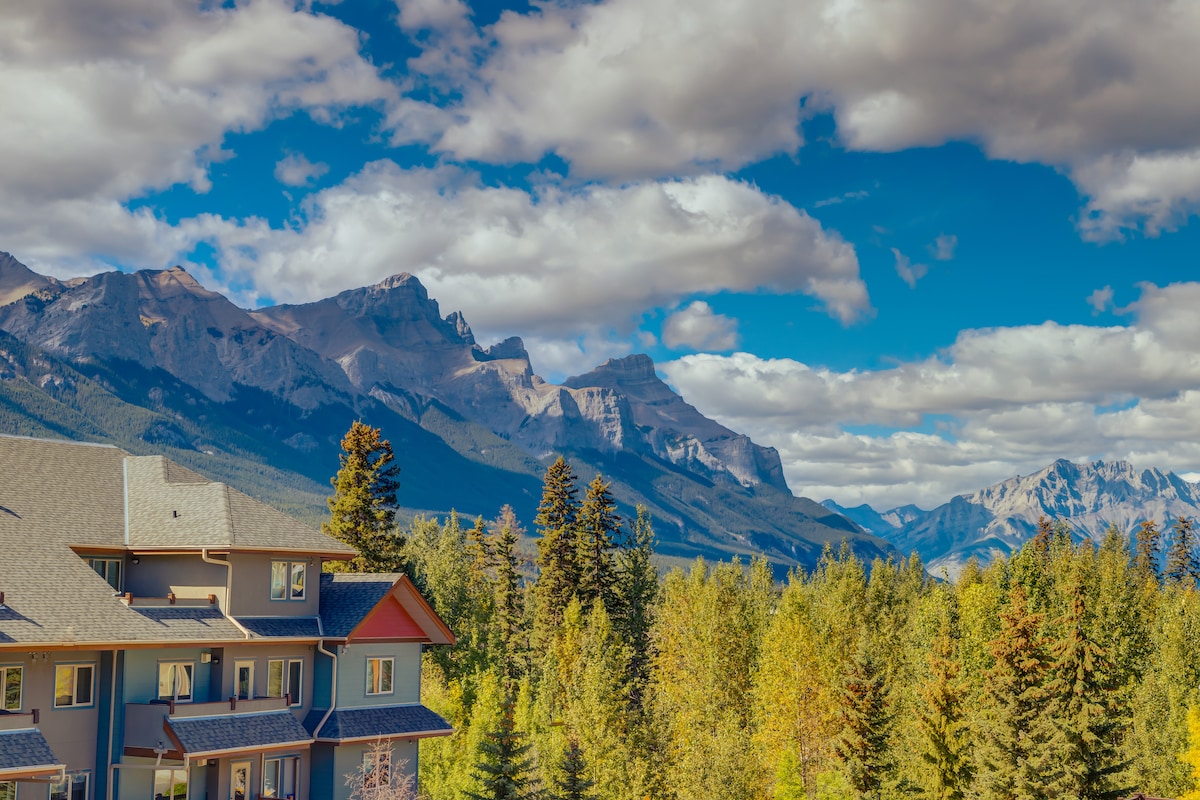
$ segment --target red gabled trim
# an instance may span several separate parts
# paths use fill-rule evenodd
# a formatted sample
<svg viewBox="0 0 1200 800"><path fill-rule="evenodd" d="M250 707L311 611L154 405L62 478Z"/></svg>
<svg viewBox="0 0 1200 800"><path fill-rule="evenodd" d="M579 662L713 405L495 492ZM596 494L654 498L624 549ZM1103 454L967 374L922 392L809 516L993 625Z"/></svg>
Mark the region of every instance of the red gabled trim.
<svg viewBox="0 0 1200 800"><path fill-rule="evenodd" d="M455 635L424 598L407 576L401 576L387 593L347 636L346 642L350 643L356 640L404 640L438 644L455 644Z"/></svg>

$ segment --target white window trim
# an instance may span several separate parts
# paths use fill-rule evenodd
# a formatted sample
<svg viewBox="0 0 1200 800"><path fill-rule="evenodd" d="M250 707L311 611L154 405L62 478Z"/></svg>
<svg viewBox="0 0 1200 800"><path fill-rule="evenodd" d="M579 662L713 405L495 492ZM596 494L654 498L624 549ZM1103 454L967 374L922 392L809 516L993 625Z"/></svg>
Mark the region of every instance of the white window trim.
<svg viewBox="0 0 1200 800"><path fill-rule="evenodd" d="M298 796L300 779L299 764L299 755L278 755L264 758L262 767L261 790L261 797L281 798L286 796L282 789L284 770L284 762L294 762L290 765L292 769L293 794ZM267 777L267 763L278 762L276 774L277 785L274 795L267 795L266 781Z"/></svg>
<svg viewBox="0 0 1200 800"><path fill-rule="evenodd" d="M163 700L174 700L178 703L189 703L194 702L196 690L196 679L197 669L195 661L183 660L159 660L158 665L159 674L156 677L156 682L161 679L161 671L163 666L191 666L191 690L190 694L187 698L171 697L163 697L161 694L157 695L158 699Z"/></svg>
<svg viewBox="0 0 1200 800"><path fill-rule="evenodd" d="M286 695L290 686L290 676L291 664L296 663L300 664L300 673L299 688L300 698L292 697L290 707L297 707L303 705L304 658L299 658L268 659L268 694L270 690L269 683L270 679L271 665L278 662L282 664L280 691L280 696Z"/></svg>
<svg viewBox="0 0 1200 800"><path fill-rule="evenodd" d="M49 796L53 797L54 787L60 783L64 785L65 789L66 797L70 800L74 783L82 779L85 787L84 798L90 798L92 788L90 779L91 775L90 771L75 771L65 773L64 780L60 781L51 781L49 787Z"/></svg>
<svg viewBox="0 0 1200 800"><path fill-rule="evenodd" d="M174 775L177 773L183 775L183 782L185 786L185 799L190 791L190 775L188 770L180 766L171 766L163 767L159 766L152 771L155 775L159 772L166 772L171 774L170 782L171 786L172 798L175 784ZM151 798L155 797L154 790L154 779L152 776L151 793Z"/></svg>
<svg viewBox="0 0 1200 800"><path fill-rule="evenodd" d="M233 673L234 681L234 689L235 695L240 694L240 684L239 673L242 667L248 666L250 670L249 681L249 697L240 699L255 699L255 685L256 660L250 659L234 660L234 669Z"/></svg>
<svg viewBox="0 0 1200 800"><path fill-rule="evenodd" d="M65 663L55 663L54 684L54 701L53 708L58 709L65 709L88 708L94 707L96 703L96 662L67 662ZM64 705L58 704L57 687L57 676L60 668L70 668L73 674L72 685L72 703ZM75 693L78 688L77 670L82 667L89 667L91 671L91 681L90 702L86 703L76 702Z"/></svg>
<svg viewBox="0 0 1200 800"><path fill-rule="evenodd" d="M269 600L273 602L304 602L307 598L307 584L308 564L307 560L295 561L272 558L269 577L270 584L268 588ZM272 581L276 564L283 564L285 568L285 578L283 590L283 597L273 597L274 586ZM304 581L303 590L300 596L292 596L293 586L292 580L293 570L300 565L304 571Z"/></svg>
<svg viewBox="0 0 1200 800"><path fill-rule="evenodd" d="M380 760L387 762L387 782L383 785L390 786L394 783L395 774L392 767L393 761L393 752L391 746L379 753L384 757ZM370 763L370 760L374 754L369 750L362 754L363 773L365 778L369 776L375 769L375 765Z"/></svg>
<svg viewBox="0 0 1200 800"><path fill-rule="evenodd" d="M230 763L229 782L229 797L233 799L235 791L234 775L239 767L245 766L247 770L247 776L245 788L246 796L247 800L252 800L256 794L253 791L253 761L247 760L242 761L233 761Z"/></svg>
<svg viewBox="0 0 1200 800"><path fill-rule="evenodd" d="M386 696L395 694L395 656L378 656L366 658L366 696ZM380 667L378 673L382 686L382 662L386 661L391 663L391 687L387 690L372 691L371 680L371 671L370 664L373 660L380 662Z"/></svg>
<svg viewBox="0 0 1200 800"><path fill-rule="evenodd" d="M123 558L119 558L100 556L89 556L87 560L89 567L95 571L95 562L103 562L109 565L115 563L119 565L119 572L117 586L112 588L119 592L123 591L125 566ZM107 572L110 566L106 566L106 574L102 575L96 574L108 583L108 577ZM113 584L109 583L110 587Z"/></svg>
<svg viewBox="0 0 1200 800"><path fill-rule="evenodd" d="M6 711L19 713L23 706L23 695L25 686L24 671L24 665L20 664L0 664L0 711ZM18 703L15 709L11 709L5 708L4 704L6 695L7 672L11 670L17 670L22 672L21 681L20 692L18 696Z"/></svg>

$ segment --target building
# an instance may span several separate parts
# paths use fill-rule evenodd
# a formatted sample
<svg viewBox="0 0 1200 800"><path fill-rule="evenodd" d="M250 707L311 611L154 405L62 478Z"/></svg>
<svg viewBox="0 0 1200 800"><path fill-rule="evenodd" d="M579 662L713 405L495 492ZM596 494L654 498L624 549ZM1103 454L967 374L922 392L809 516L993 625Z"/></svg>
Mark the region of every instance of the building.
<svg viewBox="0 0 1200 800"><path fill-rule="evenodd" d="M345 776L359 768L374 742L386 742L394 770L416 770L418 739L451 733L449 723L419 703L421 652L424 645L454 643L453 635L407 578L399 575L324 574L321 562L353 555L348 547L221 483L213 482L160 456L132 456L116 447L0 436L0 800L248 800L252 798L346 798Z"/></svg>

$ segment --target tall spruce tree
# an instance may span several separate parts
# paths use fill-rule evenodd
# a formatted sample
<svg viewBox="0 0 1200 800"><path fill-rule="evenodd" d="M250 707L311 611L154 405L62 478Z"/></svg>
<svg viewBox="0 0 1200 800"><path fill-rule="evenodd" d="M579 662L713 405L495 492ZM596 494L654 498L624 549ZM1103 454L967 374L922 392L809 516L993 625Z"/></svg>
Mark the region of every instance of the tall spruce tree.
<svg viewBox="0 0 1200 800"><path fill-rule="evenodd" d="M596 784L586 776L587 767L579 741L576 737L571 737L565 747L560 765L561 775L554 780L554 789L549 800L594 800L595 794L591 791Z"/></svg>
<svg viewBox="0 0 1200 800"><path fill-rule="evenodd" d="M534 636L537 646L545 648L555 628L561 623L563 611L579 589L578 528L579 505L577 499L576 477L569 463L561 456L548 468L544 480L542 498L535 521L539 532L537 564L539 573L535 586L536 604L534 624Z"/></svg>
<svg viewBox="0 0 1200 800"><path fill-rule="evenodd" d="M533 781L533 762L529 754L532 746L516 728L514 718L515 700L506 691L501 706L501 715L497 728L487 733L479 746L479 759L476 764L475 777L478 790L463 792L469 800L534 800L540 796Z"/></svg>
<svg viewBox="0 0 1200 800"><path fill-rule="evenodd" d="M1048 694L1044 687L1049 665L1044 640L1040 632L1043 615L1029 612L1024 588L1018 584L1011 589L1008 608L1001 613L1001 632L990 644L995 665L986 677L984 718L976 734L977 768L982 795L991 800L1019 800L1048 797L1050 777L1047 773L1047 727L1043 716L1046 712Z"/></svg>
<svg viewBox="0 0 1200 800"><path fill-rule="evenodd" d="M892 764L889 742L891 731L892 716L889 712L885 676L872 655L865 636L860 641L853 661L843 683L840 707L841 731L835 743L835 748L848 783L860 798L878 797L885 778Z"/></svg>
<svg viewBox="0 0 1200 800"><path fill-rule="evenodd" d="M925 795L933 800L963 800L971 780L969 757L971 744L965 714L966 688L958 679L958 666L954 658L954 648L948 624L944 624L929 656L931 676L919 693L922 704L918 707L917 714L924 747L921 757L925 765Z"/></svg>
<svg viewBox="0 0 1200 800"><path fill-rule="evenodd" d="M355 421L341 442L343 452L339 457L340 467L333 480L334 494L327 499L331 519L322 524L322 531L358 550L359 555L347 563L349 570L359 572L397 572L404 566L401 551L405 540L395 531L395 515L397 506L398 472L390 442L382 438L380 429Z"/></svg>
<svg viewBox="0 0 1200 800"><path fill-rule="evenodd" d="M489 543L496 572L495 586L495 628L497 632L503 674L508 689L523 673L525 664L524 623L524 599L516 549L521 529L511 505L504 505L493 528L493 541Z"/></svg>
<svg viewBox="0 0 1200 800"><path fill-rule="evenodd" d="M618 573L616 587L617 601L613 612L614 626L630 652L627 677L631 710L642 711L652 652L651 634L653 621L653 611L659 591L658 571L653 562L655 534L650 513L644 505L639 504L636 509L636 516L631 534L618 554Z"/></svg>
<svg viewBox="0 0 1200 800"><path fill-rule="evenodd" d="M1165 577L1169 582L1193 586L1200 577L1200 563L1196 555L1196 536L1193 519L1180 516L1173 525L1173 541L1168 551Z"/></svg>
<svg viewBox="0 0 1200 800"><path fill-rule="evenodd" d="M610 490L611 483L606 483L598 473L588 486L578 519L578 544L577 559L579 578L579 596L586 613L597 601L602 602L611 613L616 601L614 587L617 579L615 557L616 544L621 524L621 518L616 512L616 505Z"/></svg>
<svg viewBox="0 0 1200 800"><path fill-rule="evenodd" d="M1158 579L1160 567L1159 562L1162 544L1162 534L1154 520L1146 520L1141 523L1135 535L1136 541L1136 566L1143 575Z"/></svg>
<svg viewBox="0 0 1200 800"><path fill-rule="evenodd" d="M1116 776L1128 765L1122 756L1121 746L1126 725L1126 712L1118 700L1117 688L1111 684L1113 669L1104 650L1088 636L1085 626L1087 612L1083 585L1077 581L1073 588L1069 610L1061 624L1063 636L1053 647L1054 658L1047 687L1050 704L1050 719L1053 731L1049 744L1055 775L1053 790L1057 796L1077 798L1081 800L1113 800L1125 790L1116 783Z"/></svg>

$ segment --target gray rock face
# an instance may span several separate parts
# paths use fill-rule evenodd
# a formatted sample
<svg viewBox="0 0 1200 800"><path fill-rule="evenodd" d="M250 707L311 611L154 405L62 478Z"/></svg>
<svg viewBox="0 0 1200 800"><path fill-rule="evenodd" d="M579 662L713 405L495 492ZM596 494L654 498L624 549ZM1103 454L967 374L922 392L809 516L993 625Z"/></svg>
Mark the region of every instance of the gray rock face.
<svg viewBox="0 0 1200 800"><path fill-rule="evenodd" d="M0 251L0 306L6 305L37 291L57 285L58 281L54 279L39 275L30 270L18 261L9 253Z"/></svg>
<svg viewBox="0 0 1200 800"><path fill-rule="evenodd" d="M133 274L105 273L67 285L57 284L0 308L0 329L56 354L77 360L128 361L147 369L161 368L218 401L231 400L236 383L253 387L281 397L302 408L312 408L348 396L352 389L341 370L315 353L262 326L220 294L206 290L184 270L178 267L162 271L144 271Z"/></svg>
<svg viewBox="0 0 1200 800"><path fill-rule="evenodd" d="M916 550L935 573L943 567L953 576L973 556L984 562L1017 549L1035 534L1038 517L1067 522L1077 538L1087 537L1100 541L1111 524L1129 534L1144 520L1157 520L1162 528L1180 516L1192 517L1200 515L1200 488L1173 473L1152 469L1138 471L1125 461L1074 464L1062 458L1042 470L1026 476L1019 476L972 493L957 496L947 503L886 530L871 530L895 543L903 554ZM845 512L857 523L862 507Z"/></svg>

